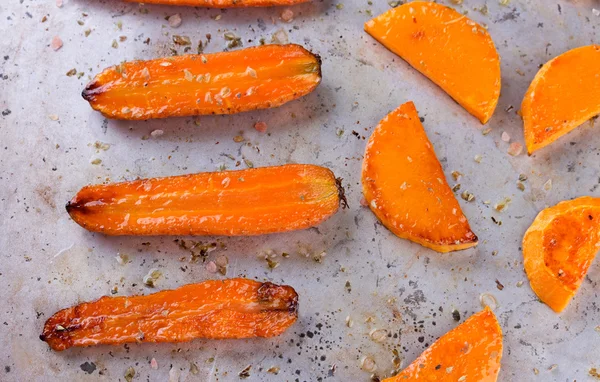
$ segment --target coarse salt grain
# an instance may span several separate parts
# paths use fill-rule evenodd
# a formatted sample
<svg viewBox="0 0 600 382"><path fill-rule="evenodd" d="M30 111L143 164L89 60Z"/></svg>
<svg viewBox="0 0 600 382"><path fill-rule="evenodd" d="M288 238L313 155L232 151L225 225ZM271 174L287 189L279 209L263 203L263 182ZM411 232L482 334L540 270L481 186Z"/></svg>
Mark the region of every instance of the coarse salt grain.
<svg viewBox="0 0 600 382"><path fill-rule="evenodd" d="M57 36L54 36L51 42L51 48L55 51L59 50L63 45L63 41Z"/></svg>
<svg viewBox="0 0 600 382"><path fill-rule="evenodd" d="M281 18L284 22L288 22L292 21L294 16L294 12L290 9L285 9L281 14Z"/></svg>
<svg viewBox="0 0 600 382"><path fill-rule="evenodd" d="M507 132L503 131L501 137L502 141L507 142L511 141L510 140L510 136Z"/></svg>
<svg viewBox="0 0 600 382"><path fill-rule="evenodd" d="M155 358L152 358L151 362L150 364L152 369L154 370L158 369L158 364Z"/></svg>
<svg viewBox="0 0 600 382"><path fill-rule="evenodd" d="M254 128L258 131L262 133L264 133L266 132L268 127L266 123L262 121L261 121L254 123Z"/></svg>
<svg viewBox="0 0 600 382"><path fill-rule="evenodd" d="M213 261L211 261L207 263L205 267L206 271L213 274L217 272L217 266L215 262Z"/></svg>
<svg viewBox="0 0 600 382"><path fill-rule="evenodd" d="M168 20L169 25L173 28L176 28L180 26L182 22L182 20L180 14L177 13L169 17Z"/></svg>
<svg viewBox="0 0 600 382"><path fill-rule="evenodd" d="M363 197L362 199L361 197L360 204L363 207L367 207L368 205L368 204L367 200Z"/></svg>
<svg viewBox="0 0 600 382"><path fill-rule="evenodd" d="M508 150L508 154L512 155L513 156L517 156L521 154L523 148L522 144L521 144L517 142L512 142L514 143L511 143Z"/></svg>
<svg viewBox="0 0 600 382"><path fill-rule="evenodd" d="M63 4L63 0L56 0L56 5L58 8L62 8Z"/></svg>
<svg viewBox="0 0 600 382"><path fill-rule="evenodd" d="M158 129L156 130L155 130L151 132L151 136L154 137L162 136L164 133L164 131L159 129Z"/></svg>
<svg viewBox="0 0 600 382"><path fill-rule="evenodd" d="M594 8L593 10L592 8L592 12L595 16L600 17L600 10Z"/></svg>

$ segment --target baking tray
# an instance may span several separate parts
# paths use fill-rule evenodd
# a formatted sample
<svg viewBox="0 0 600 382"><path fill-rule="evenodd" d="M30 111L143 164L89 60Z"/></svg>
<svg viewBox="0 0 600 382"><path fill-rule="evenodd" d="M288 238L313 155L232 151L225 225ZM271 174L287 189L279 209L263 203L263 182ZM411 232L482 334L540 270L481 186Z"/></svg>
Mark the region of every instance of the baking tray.
<svg viewBox="0 0 600 382"><path fill-rule="evenodd" d="M65 0L61 9L52 1L10 0L0 3L0 151L1 263L0 376L1 381L120 381L132 366L139 381L237 381L239 372L251 365L249 381L369 381L372 374L361 370L362 357L373 357L380 378L392 372L395 348L405 367L438 337L457 325L451 312L460 311L461 321L481 308L480 297L487 292L497 299L496 311L505 335L500 381L585 381L591 368L600 368L598 287L600 268L593 264L576 297L560 316L554 313L533 295L523 269L520 243L525 230L542 208L579 195L600 196L600 138L590 122L532 157L508 155L502 132L523 144L522 123L515 111L540 64L568 49L599 42L600 18L592 10L600 4L593 1L511 1L507 7L496 1L466 1L456 9L488 27L502 58L502 93L493 119L484 127L432 83L363 32L363 22L389 8L387 1L317 1L292 7L295 19L287 24L278 18L285 8L216 10L130 4L117 1ZM178 238L224 245L208 255L208 262L224 255L228 260L227 277L241 276L294 285L300 296L300 320L282 336L272 339L109 346L53 352L38 338L45 320L58 309L109 294L116 285L118 295L154 292L142 284L142 278L152 267L162 271L156 290L224 276L207 272L202 261L190 263L191 254L169 237L107 237L85 231L70 220L63 206L84 184L246 167L245 159L257 166L299 162L329 166L344 181L350 206L316 228L298 232L246 238ZM173 44L172 35L190 36L192 53L211 34L205 52L227 50L224 32L234 32L247 47L271 41L273 34L308 48L323 57L323 82L314 93L276 109L233 115L131 122L106 120L79 96L90 76L121 61L184 53L184 47ZM450 254L439 254L392 235L361 203L360 169L365 143L377 122L390 111L408 100L414 101L449 180L451 171L462 172L461 186L475 195L474 202L459 201L481 243L476 248ZM390 335L383 343L375 343L368 334L374 329L385 329ZM164 17L181 13L182 25L172 29ZM500 214L492 206L508 196L513 202ZM65 44L58 52L49 48L53 36L59 36ZM268 123L268 133L258 133L252 126L258 120ZM263 256L274 253L279 266L271 270ZM516 188L519 175L526 174L525 192ZM115 257L126 254L130 262L121 266ZM150 368L154 357L159 369ZM78 75L65 76L73 68ZM245 142L233 141L240 134Z"/></svg>

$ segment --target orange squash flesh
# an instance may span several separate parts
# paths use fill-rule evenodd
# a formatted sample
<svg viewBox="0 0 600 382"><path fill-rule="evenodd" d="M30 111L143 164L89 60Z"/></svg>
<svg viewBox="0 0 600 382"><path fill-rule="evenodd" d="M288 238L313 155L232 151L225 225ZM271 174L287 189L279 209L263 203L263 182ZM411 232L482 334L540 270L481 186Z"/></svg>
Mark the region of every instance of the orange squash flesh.
<svg viewBox="0 0 600 382"><path fill-rule="evenodd" d="M414 1L389 10L365 23L365 31L394 53L398 55L440 87L469 112L485 124L491 117L496 107L500 93L501 84L499 55L489 34L484 28L453 9L437 3Z"/></svg>
<svg viewBox="0 0 600 382"><path fill-rule="evenodd" d="M128 2L134 2L148 4L158 4L173 5L198 7L215 8L227 8L250 7L262 7L279 6L292 5L306 2L310 0L124 0Z"/></svg>
<svg viewBox="0 0 600 382"><path fill-rule="evenodd" d="M591 45L577 48L566 52L549 61L539 70L526 93L522 103L521 111L524 123L525 142L529 154L548 145L593 117L600 114L600 45Z"/></svg>
<svg viewBox="0 0 600 382"><path fill-rule="evenodd" d="M100 344L109 344L113 345L136 342L183 342L198 338L221 339L264 337L273 337L281 334L297 320L298 296L292 287L259 282L246 279L230 279L207 281L144 296L120 297L103 297L93 302L84 303L59 311L47 320L40 339L46 342L54 351L61 351L73 347L82 347Z"/></svg>
<svg viewBox="0 0 600 382"><path fill-rule="evenodd" d="M427 349L412 363L396 376L384 380L383 382L425 381L462 381L495 382L499 373L503 347L502 331L494 314L487 306L483 311L476 313L459 326L445 334Z"/></svg>
<svg viewBox="0 0 600 382"><path fill-rule="evenodd" d="M276 107L312 92L321 81L321 59L297 44L283 45L267 45L228 52L163 58L147 61L135 61L108 68L94 78L81 94L93 108L109 118L132 120L140 120L178 116L237 113L246 111Z"/></svg>
<svg viewBox="0 0 600 382"><path fill-rule="evenodd" d="M561 312L568 304L579 288L591 264L600 248L600 198L586 197L582 197L569 201L564 201L540 212L524 236L523 243L524 266L532 288L539 298L556 312Z"/></svg>
<svg viewBox="0 0 600 382"><path fill-rule="evenodd" d="M386 227L398 236L415 242L439 252L447 252L469 248L477 244L477 237L471 230L469 224L445 178L442 168L428 139L413 103L407 102L386 116L375 129L367 144L363 165L362 175L363 193L371 209Z"/></svg>
<svg viewBox="0 0 600 382"><path fill-rule="evenodd" d="M114 184L86 186L65 206L72 219L87 230L112 235L255 235L303 229L317 225L335 213L338 209L340 202L346 203L340 183L329 169L313 165L294 165L281 166L198 174L139 180Z"/></svg>

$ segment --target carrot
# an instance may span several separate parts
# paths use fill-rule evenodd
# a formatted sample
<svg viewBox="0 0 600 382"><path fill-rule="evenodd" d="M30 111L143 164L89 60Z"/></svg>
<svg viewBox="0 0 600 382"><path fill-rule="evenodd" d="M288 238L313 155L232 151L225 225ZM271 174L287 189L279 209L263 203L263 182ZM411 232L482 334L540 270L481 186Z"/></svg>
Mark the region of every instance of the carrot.
<svg viewBox="0 0 600 382"><path fill-rule="evenodd" d="M158 4L199 7L214 8L224 8L247 7L262 7L279 6L292 5L306 2L310 0L124 0L128 2L134 2L148 4Z"/></svg>
<svg viewBox="0 0 600 382"><path fill-rule="evenodd" d="M364 195L371 209L386 227L398 236L415 242L439 252L446 252L464 249L475 246L478 241L477 237L471 230L469 224L445 178L442 168L428 139L413 103L407 102L386 116L375 129L368 142L363 162L362 181Z"/></svg>
<svg viewBox="0 0 600 382"><path fill-rule="evenodd" d="M497 381L503 349L503 342L502 331L494 314L487 306L483 311L476 313L459 326L445 334L421 354L417 359L401 372L395 376L384 380L384 382L425 381L462 381L493 382Z"/></svg>
<svg viewBox="0 0 600 382"><path fill-rule="evenodd" d="M345 201L340 183L329 169L313 165L290 165L198 174L139 180L114 184L86 186L67 204L66 209L75 222L91 231L112 235L255 235L309 228L322 222L335 213L340 203Z"/></svg>
<svg viewBox="0 0 600 382"><path fill-rule="evenodd" d="M218 114L230 114L259 109L278 107L289 101L299 98L313 91L321 81L321 59L297 44L284 45L267 45L228 52L163 58L147 61L126 62L109 68L98 75L87 85L82 94L93 108L109 118L133 120L182 116Z"/></svg>
<svg viewBox="0 0 600 382"><path fill-rule="evenodd" d="M532 288L539 298L557 313L564 310L579 288L586 274L600 247L600 198L586 197L581 197L573 200L561 202L554 206L541 211L527 231L523 239L523 246L524 266Z"/></svg>
<svg viewBox="0 0 600 382"><path fill-rule="evenodd" d="M526 93L522 103L521 112L523 117L526 146L529 154L550 144L596 115L600 114L600 45L591 45L577 48L566 52L549 61L539 70Z"/></svg>
<svg viewBox="0 0 600 382"><path fill-rule="evenodd" d="M292 287L239 278L224 280L213 280L183 286L177 289L164 291L144 296L120 297L103 297L93 302L84 303L59 311L47 320L40 338L57 352L73 347L82 347L100 344L110 344L114 345L135 342L183 342L198 338L227 339L277 336L281 334L296 321L298 313L298 295Z"/></svg>
<svg viewBox="0 0 600 382"><path fill-rule="evenodd" d="M499 98L501 84L499 55L487 30L465 16L446 6L431 2L414 1L389 10L365 23L365 31L390 50L398 55L439 86L470 113L479 119L484 124L490 119L496 107Z"/></svg>

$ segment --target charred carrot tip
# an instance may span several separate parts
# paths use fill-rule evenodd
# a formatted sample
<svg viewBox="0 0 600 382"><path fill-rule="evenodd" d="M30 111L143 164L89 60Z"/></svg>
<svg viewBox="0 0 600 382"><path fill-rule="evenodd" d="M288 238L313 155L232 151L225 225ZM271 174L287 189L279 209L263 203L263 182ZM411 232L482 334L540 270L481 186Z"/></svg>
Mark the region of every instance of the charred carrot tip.
<svg viewBox="0 0 600 382"><path fill-rule="evenodd" d="M347 204L340 182L329 169L313 165L286 165L275 167L256 168L238 171L229 171L139 180L128 182L84 187L65 207L73 220L86 229L111 235L254 235L303 229L318 225L336 212L341 204Z"/></svg>
<svg viewBox="0 0 600 382"><path fill-rule="evenodd" d="M282 45L267 45L220 53L161 58L155 60L126 62L105 70L86 86L82 93L83 98L87 100L93 108L109 118L137 120L175 116L226 114L276 107L312 92L321 81L321 58L297 44Z"/></svg>
<svg viewBox="0 0 600 382"><path fill-rule="evenodd" d="M337 178L335 179L341 206L345 209L349 207L347 199L345 195L345 190L343 187L342 183L343 179L341 178Z"/></svg>
<svg viewBox="0 0 600 382"><path fill-rule="evenodd" d="M120 344L134 342L182 342L199 338L222 339L262 337L270 337L280 335L297 320L298 312L298 295L292 287L254 281L246 279L230 279L228 280L213 280L184 286L174 290L168 290L145 296L117 297L104 297L93 302L85 303L59 311L46 321L40 340L47 342L53 350L60 351L76 346L89 346L99 344Z"/></svg>

